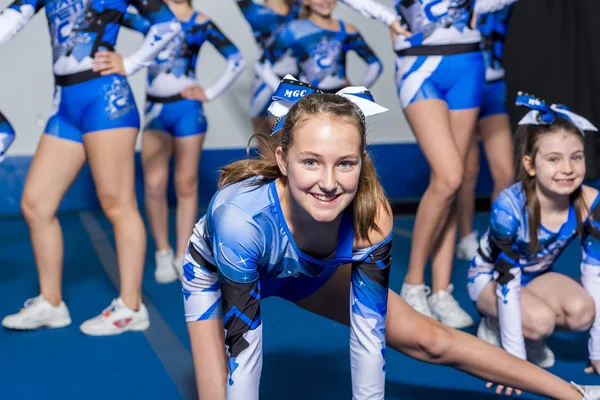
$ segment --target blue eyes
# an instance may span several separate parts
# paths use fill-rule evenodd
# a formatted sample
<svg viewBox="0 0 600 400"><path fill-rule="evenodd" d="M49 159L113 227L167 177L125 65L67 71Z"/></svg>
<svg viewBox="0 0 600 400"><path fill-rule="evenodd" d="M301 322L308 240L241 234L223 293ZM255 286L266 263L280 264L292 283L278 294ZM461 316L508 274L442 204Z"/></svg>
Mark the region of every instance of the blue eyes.
<svg viewBox="0 0 600 400"><path fill-rule="evenodd" d="M582 161L584 157L580 154L570 157L574 161ZM559 161L559 158L557 157L552 157L548 158L548 161L552 163L555 163Z"/></svg>
<svg viewBox="0 0 600 400"><path fill-rule="evenodd" d="M318 162L312 159L308 159L301 162L307 167L312 168L317 166ZM339 166L344 169L349 168L357 164L356 162L350 161L343 161L339 163Z"/></svg>

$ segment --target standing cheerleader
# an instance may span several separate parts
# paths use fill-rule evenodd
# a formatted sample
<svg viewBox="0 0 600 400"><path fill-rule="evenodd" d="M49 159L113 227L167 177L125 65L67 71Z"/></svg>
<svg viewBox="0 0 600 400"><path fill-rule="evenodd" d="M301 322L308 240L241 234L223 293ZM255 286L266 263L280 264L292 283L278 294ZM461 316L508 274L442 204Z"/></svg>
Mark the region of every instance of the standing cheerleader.
<svg viewBox="0 0 600 400"><path fill-rule="evenodd" d="M156 245L155 260L155 280L160 283L169 283L181 276L182 259L197 216L198 178L198 169L207 123L202 104L214 100L230 86L243 70L245 62L238 50L210 19L192 8L190 0L168 0L166 3L182 25L182 30L167 46L150 65L148 73L145 125L142 141L142 158L145 186L145 203L152 236ZM206 88L200 87L196 80L196 63L199 51L206 41L211 43L227 61L221 74L212 85ZM166 194L169 175L169 162L172 155L175 159L174 176L177 200L176 219L176 246L174 252L169 241L168 207ZM150 22L138 14L127 13L123 21L123 25L146 34L151 26Z"/></svg>
<svg viewBox="0 0 600 400"><path fill-rule="evenodd" d="M496 12L484 14L479 21L479 29L483 37L482 47L486 69L485 77L486 81L483 89L481 106L475 134L472 140L466 162L464 177L458 197L458 210L460 238L456 250L457 259L470 260L475 254L479 245L477 234L473 229L473 217L475 206L475 188L479 172L479 147L477 143L478 137L482 140L494 185L492 196L492 202L500 192L511 184L513 177L513 157L510 122L506 106L506 84L504 78L503 55L505 41L512 7L508 6Z"/></svg>

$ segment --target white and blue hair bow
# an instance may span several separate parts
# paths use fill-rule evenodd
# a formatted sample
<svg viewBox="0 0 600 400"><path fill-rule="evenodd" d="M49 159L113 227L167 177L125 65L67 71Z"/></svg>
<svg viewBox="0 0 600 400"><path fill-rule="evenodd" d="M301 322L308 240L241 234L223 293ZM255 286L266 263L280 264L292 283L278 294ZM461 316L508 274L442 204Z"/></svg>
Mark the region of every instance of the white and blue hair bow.
<svg viewBox="0 0 600 400"><path fill-rule="evenodd" d="M544 101L529 94L518 92L516 100L516 105L526 107L532 109L519 121L519 125L549 125L554 123L557 115L571 122L583 135L585 130L594 131L599 130L587 119L569 110L566 106L557 104L547 105Z"/></svg>
<svg viewBox="0 0 600 400"><path fill-rule="evenodd" d="M277 119L272 129L271 134L272 135L281 129L287 114L294 104L306 95L325 92L311 84L299 81L292 76L288 74L282 80L277 89L272 97L273 101L269 107L268 112ZM357 106L362 113L364 117L375 115L389 110L377 104L369 90L362 86L352 86L341 89L334 94L347 98Z"/></svg>

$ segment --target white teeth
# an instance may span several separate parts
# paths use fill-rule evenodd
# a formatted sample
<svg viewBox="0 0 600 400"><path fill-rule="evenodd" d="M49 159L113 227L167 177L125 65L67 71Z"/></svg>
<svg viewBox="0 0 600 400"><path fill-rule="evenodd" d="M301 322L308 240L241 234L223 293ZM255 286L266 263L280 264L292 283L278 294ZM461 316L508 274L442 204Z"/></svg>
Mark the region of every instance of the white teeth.
<svg viewBox="0 0 600 400"><path fill-rule="evenodd" d="M324 201L330 201L334 199L336 197L334 196L330 196L332 197L321 195L313 194L313 196L319 200Z"/></svg>

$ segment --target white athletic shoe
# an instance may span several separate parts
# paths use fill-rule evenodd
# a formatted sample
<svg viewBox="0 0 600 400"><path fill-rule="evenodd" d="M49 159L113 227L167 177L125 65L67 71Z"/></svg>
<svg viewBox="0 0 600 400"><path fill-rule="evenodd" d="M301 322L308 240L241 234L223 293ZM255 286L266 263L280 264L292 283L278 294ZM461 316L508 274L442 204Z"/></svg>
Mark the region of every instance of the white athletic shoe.
<svg viewBox="0 0 600 400"><path fill-rule="evenodd" d="M456 250L456 257L461 260L470 261L475 255L479 247L478 232L474 231L462 238L461 238L457 245Z"/></svg>
<svg viewBox="0 0 600 400"><path fill-rule="evenodd" d="M41 295L36 297L29 299L24 303L24 307L18 313L6 316L2 321L2 326L9 329L26 330L33 330L44 327L51 328L60 328L65 327L71 324L71 318L68 309L63 301L56 307L51 304Z"/></svg>
<svg viewBox="0 0 600 400"><path fill-rule="evenodd" d="M173 265L177 273L179 279L182 279L183 275L183 258L180 258L176 257L175 259L174 257L174 261Z"/></svg>
<svg viewBox="0 0 600 400"><path fill-rule="evenodd" d="M448 326L458 329L466 328L474 324L474 322L470 315L463 310L451 294L453 290L453 286L451 283L446 290L441 290L430 296L428 300L430 308L435 317Z"/></svg>
<svg viewBox="0 0 600 400"><path fill-rule="evenodd" d="M421 313L431 318L436 319L432 313L428 301L427 303L427 298L431 292L430 288L424 284L416 285L411 285L404 283L401 290L401 296L412 308Z"/></svg>
<svg viewBox="0 0 600 400"><path fill-rule="evenodd" d="M528 361L542 368L548 368L552 367L555 363L555 356L551 349L547 345L544 340L540 340L536 341L527 339L525 341L527 356Z"/></svg>
<svg viewBox="0 0 600 400"><path fill-rule="evenodd" d="M579 385L571 381L571 383L583 396L582 400L600 400L600 386L596 385L592 385L588 386L589 385L582 386L584 385Z"/></svg>
<svg viewBox="0 0 600 400"><path fill-rule="evenodd" d="M85 334L93 336L103 336L120 334L129 331L142 331L148 328L150 324L148 313L146 308L142 302L140 305L140 309L135 311L127 307L120 298L113 300L110 306L105 309L101 314L91 319L86 321L80 326L80 330Z"/></svg>
<svg viewBox="0 0 600 400"><path fill-rule="evenodd" d="M159 283L164 284L174 282L178 277L178 273L174 266L174 258L173 249L163 250L155 252L155 262L156 266L155 271L155 280Z"/></svg>
<svg viewBox="0 0 600 400"><path fill-rule="evenodd" d="M499 328L493 325L489 317L485 317L480 320L477 332L477 337L486 342L497 347L502 347L501 342L501 337Z"/></svg>

